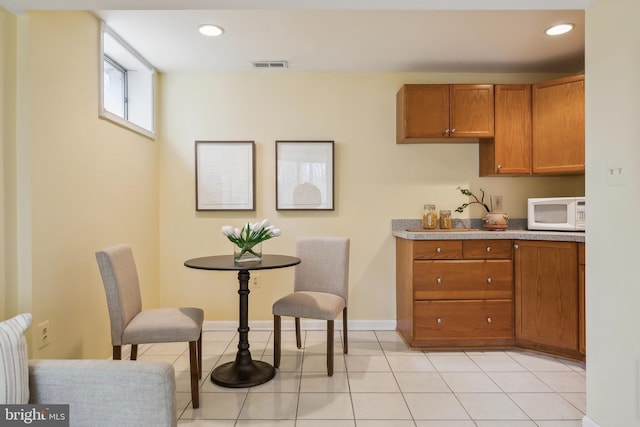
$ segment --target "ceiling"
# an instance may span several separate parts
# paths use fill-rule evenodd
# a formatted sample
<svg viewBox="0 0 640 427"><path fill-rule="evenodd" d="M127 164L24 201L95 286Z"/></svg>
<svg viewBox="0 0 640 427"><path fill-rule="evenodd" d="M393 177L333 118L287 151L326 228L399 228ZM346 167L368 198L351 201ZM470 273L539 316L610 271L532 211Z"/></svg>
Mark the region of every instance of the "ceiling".
<svg viewBox="0 0 640 427"><path fill-rule="evenodd" d="M27 10L91 10L161 72L470 72L476 73L547 72L568 73L584 71L584 10L595 0L0 0L0 6L17 14ZM553 38L544 34L544 28L563 21L575 24L573 32ZM205 23L217 24L226 30L222 37L210 38L199 35L196 27ZM252 61L287 61L288 69L254 69Z"/></svg>

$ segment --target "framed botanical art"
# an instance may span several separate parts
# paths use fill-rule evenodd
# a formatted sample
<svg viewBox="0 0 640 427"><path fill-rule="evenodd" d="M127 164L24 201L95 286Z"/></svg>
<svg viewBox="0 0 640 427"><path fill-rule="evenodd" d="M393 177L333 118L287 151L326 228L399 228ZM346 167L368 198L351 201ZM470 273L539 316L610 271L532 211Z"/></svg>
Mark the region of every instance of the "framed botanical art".
<svg viewBox="0 0 640 427"><path fill-rule="evenodd" d="M334 210L334 141L276 141L276 210Z"/></svg>
<svg viewBox="0 0 640 427"><path fill-rule="evenodd" d="M231 210L255 210L255 141L196 141L195 146L196 168L196 211Z"/></svg>

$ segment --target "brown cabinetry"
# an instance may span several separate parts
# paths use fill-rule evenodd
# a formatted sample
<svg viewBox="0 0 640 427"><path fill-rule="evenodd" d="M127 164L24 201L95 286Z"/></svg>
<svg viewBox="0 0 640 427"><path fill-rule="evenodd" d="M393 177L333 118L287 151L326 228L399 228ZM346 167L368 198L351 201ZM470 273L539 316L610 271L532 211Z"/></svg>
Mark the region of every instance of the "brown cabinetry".
<svg viewBox="0 0 640 427"><path fill-rule="evenodd" d="M585 357L585 243L527 240L413 240L396 238L396 277L397 329L411 347L436 349L455 348L502 348L515 346L583 361Z"/></svg>
<svg viewBox="0 0 640 427"><path fill-rule="evenodd" d="M396 117L397 143L420 143L436 141L443 138L479 138L494 137L494 89L492 84L409 84L402 87L397 94L396 103Z"/></svg>
<svg viewBox="0 0 640 427"><path fill-rule="evenodd" d="M585 243L578 243L578 259L579 271L578 275L579 285L578 293L579 301L579 350L581 354L586 355L586 326L585 319L586 315L585 296Z"/></svg>
<svg viewBox="0 0 640 427"><path fill-rule="evenodd" d="M515 241L515 338L518 346L574 358L581 358L579 351L579 299L578 266L578 244L570 242L528 241Z"/></svg>
<svg viewBox="0 0 640 427"><path fill-rule="evenodd" d="M532 88L532 170L533 174L561 174L584 173L585 151L585 106L584 75L578 75L534 84Z"/></svg>
<svg viewBox="0 0 640 427"><path fill-rule="evenodd" d="M529 175L531 171L531 84L500 84L495 86L495 138L480 140L479 155L480 160L479 169L480 176L504 175Z"/></svg>
<svg viewBox="0 0 640 427"><path fill-rule="evenodd" d="M447 348L462 346L475 347L490 347L513 345L513 280L512 243L508 240L465 240L419 241L397 238L397 298L398 330L412 347Z"/></svg>

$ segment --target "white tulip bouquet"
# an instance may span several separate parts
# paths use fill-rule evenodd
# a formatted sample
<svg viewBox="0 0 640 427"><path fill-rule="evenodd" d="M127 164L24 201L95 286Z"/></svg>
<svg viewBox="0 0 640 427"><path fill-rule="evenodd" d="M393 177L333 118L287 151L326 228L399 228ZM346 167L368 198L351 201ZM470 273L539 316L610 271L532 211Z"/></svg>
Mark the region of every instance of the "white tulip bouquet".
<svg viewBox="0 0 640 427"><path fill-rule="evenodd" d="M280 236L281 230L271 225L267 219L254 223L247 222L242 228L235 228L231 226L223 226L221 229L222 234L224 235L240 249L234 255L235 261L240 261L243 256L248 253L260 259L261 255L254 252L254 248L257 244L274 237Z"/></svg>

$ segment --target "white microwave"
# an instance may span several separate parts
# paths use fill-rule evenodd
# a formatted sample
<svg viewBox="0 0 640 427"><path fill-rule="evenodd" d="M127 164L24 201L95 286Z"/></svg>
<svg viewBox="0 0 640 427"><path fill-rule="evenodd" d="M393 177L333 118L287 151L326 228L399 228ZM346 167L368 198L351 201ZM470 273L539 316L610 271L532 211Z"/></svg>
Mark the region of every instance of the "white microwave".
<svg viewBox="0 0 640 427"><path fill-rule="evenodd" d="M528 199L528 229L533 230L577 231L584 231L586 219L586 206L584 197L558 197L554 198L532 198Z"/></svg>

